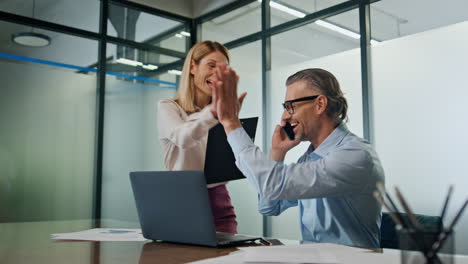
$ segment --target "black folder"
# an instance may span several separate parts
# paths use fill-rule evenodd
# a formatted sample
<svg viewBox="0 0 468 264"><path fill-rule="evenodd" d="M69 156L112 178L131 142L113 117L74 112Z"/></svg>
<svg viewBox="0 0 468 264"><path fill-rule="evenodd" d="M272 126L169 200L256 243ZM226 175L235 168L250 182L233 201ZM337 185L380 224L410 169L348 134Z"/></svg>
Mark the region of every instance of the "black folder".
<svg viewBox="0 0 468 264"><path fill-rule="evenodd" d="M208 184L223 182L245 178L245 177L235 164L235 158L231 148L227 140L223 125L219 124L209 130L209 132L206 153L204 171L207 183ZM258 120L258 117L249 118L241 119L241 123L244 129L252 140L254 142Z"/></svg>

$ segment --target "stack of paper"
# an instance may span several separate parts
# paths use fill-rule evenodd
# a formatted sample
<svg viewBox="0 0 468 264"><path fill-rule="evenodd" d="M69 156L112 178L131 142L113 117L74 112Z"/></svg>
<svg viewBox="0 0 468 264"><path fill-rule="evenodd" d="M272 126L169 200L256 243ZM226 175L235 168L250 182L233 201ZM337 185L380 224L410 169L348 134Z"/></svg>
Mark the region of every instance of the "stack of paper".
<svg viewBox="0 0 468 264"><path fill-rule="evenodd" d="M255 262L266 263L270 262L295 263L340 263L341 255L348 255L365 252L370 252L370 250L352 247L350 247L334 244L325 243L321 244L313 244L291 245L283 246L261 247L255 247L243 248L240 250L244 252L243 262Z"/></svg>
<svg viewBox="0 0 468 264"><path fill-rule="evenodd" d="M92 229L78 232L52 234L51 237L52 239L61 240L76 240L99 241L146 241L141 232L141 229L132 229L110 228L96 228Z"/></svg>
<svg viewBox="0 0 468 264"><path fill-rule="evenodd" d="M327 243L288 245L284 246L256 247L240 248L239 251L227 256L203 260L192 263L201 264L213 264L217 263L234 264L252 263L299 264L297 263L306 264L310 263L319 264L337 264L341 263L348 264L392 264L399 263L400 259L400 254L389 254L375 253L370 250L359 248Z"/></svg>
<svg viewBox="0 0 468 264"><path fill-rule="evenodd" d="M239 250L230 255L222 257L193 262L197 264L205 264L224 263L228 264L253 263L317 263L331 264L342 263L341 259L346 255L360 254L372 252L370 250L327 243L321 244L312 244L292 245L263 247L249 247L239 248Z"/></svg>
<svg viewBox="0 0 468 264"><path fill-rule="evenodd" d="M401 251L397 250L392 250L389 252L380 253L365 249L334 244L324 243L319 243L315 244L290 245L280 246L264 246L239 248L239 251L234 252L227 256L203 260L191 263L202 264L216 264L220 263L227 264L241 264L245 263L252 264L268 263L281 264L310 264L308 263L320 264L397 264L401 263ZM450 256L454 260L453 264L468 264L468 256ZM416 254L415 257L422 261L424 262L424 257L420 254ZM440 256L443 262L446 256Z"/></svg>

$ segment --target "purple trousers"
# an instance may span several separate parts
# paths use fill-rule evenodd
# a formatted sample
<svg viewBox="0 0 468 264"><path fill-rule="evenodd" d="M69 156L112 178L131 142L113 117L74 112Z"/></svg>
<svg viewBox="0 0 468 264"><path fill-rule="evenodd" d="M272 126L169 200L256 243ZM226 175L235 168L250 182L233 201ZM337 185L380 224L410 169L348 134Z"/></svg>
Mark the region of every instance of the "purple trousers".
<svg viewBox="0 0 468 264"><path fill-rule="evenodd" d="M223 232L235 234L237 233L237 223L234 208L231 203L231 201L226 185L223 184L212 188L208 188L208 192L215 225L217 232Z"/></svg>

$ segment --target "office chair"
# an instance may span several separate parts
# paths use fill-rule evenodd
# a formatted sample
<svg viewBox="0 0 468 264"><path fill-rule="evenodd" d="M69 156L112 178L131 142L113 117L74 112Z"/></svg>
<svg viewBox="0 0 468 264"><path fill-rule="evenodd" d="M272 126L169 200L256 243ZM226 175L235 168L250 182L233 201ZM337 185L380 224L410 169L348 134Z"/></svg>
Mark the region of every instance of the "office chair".
<svg viewBox="0 0 468 264"><path fill-rule="evenodd" d="M398 235L395 229L395 224L390 217L389 214L384 212L382 213L381 226L380 230L381 232L381 240L380 247L383 248L400 249L400 247L398 239ZM421 215L415 214L418 221L425 229L431 230L435 230L439 228L439 223L441 222L441 218L438 216L433 216ZM408 219L407 214L403 213L398 213L407 223ZM417 250L417 248L402 248L408 250Z"/></svg>

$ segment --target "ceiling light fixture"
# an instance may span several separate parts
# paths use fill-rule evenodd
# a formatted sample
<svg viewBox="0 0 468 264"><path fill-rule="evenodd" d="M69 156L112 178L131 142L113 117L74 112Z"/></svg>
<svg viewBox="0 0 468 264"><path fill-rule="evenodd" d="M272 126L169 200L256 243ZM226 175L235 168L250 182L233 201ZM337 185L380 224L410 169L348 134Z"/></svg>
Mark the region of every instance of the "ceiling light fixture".
<svg viewBox="0 0 468 264"><path fill-rule="evenodd" d="M183 73L181 71L177 70L168 70L169 75L170 74L176 75L180 75Z"/></svg>
<svg viewBox="0 0 468 264"><path fill-rule="evenodd" d="M272 7L276 9L284 12L297 17L302 18L306 16L306 14L297 10L293 9L283 5L276 2L270 1L269 5Z"/></svg>
<svg viewBox="0 0 468 264"><path fill-rule="evenodd" d="M51 41L50 37L47 36L43 34L32 32L20 32L12 34L12 41L16 43L24 46L33 47L42 47L47 46L49 45Z"/></svg>
<svg viewBox="0 0 468 264"><path fill-rule="evenodd" d="M313 23L328 29L342 34L352 38L355 39L360 39L360 34L357 33L339 26L335 24L330 23L323 20L318 20ZM289 14L296 17L301 18L305 17L307 15L306 14L300 11L286 6L276 2L270 1L270 7L271 7ZM371 39L370 43L373 45L380 43L381 42L374 39ZM262 2L262 0L258 0L258 2Z"/></svg>
<svg viewBox="0 0 468 264"><path fill-rule="evenodd" d="M21 45L29 47L41 47L48 46L51 42L51 38L48 36L44 34L38 33L33 32L34 28L32 26L30 32L20 32L12 34L11 38L13 42L14 42ZM33 0L32 16L33 20L35 16L35 0Z"/></svg>
<svg viewBox="0 0 468 264"><path fill-rule="evenodd" d="M132 60L123 58L120 58L115 61L118 63L134 66L141 66L144 64L141 62Z"/></svg>
<svg viewBox="0 0 468 264"><path fill-rule="evenodd" d="M185 31L181 31L180 33L176 33L174 36L178 38L189 37L192 35L190 33Z"/></svg>
<svg viewBox="0 0 468 264"><path fill-rule="evenodd" d="M132 66L136 67L140 66L145 69L150 70L154 70L160 68L156 65L150 64L144 64L141 62L124 58L119 58L115 61L118 63Z"/></svg>
<svg viewBox="0 0 468 264"><path fill-rule="evenodd" d="M142 65L142 68L150 70L153 70L158 69L158 66L150 64L146 64L148 65Z"/></svg>
<svg viewBox="0 0 468 264"><path fill-rule="evenodd" d="M331 23L327 22L323 20L318 20L313 23L328 29L342 34L355 39L360 39L360 34L354 32L347 29L343 28Z"/></svg>

